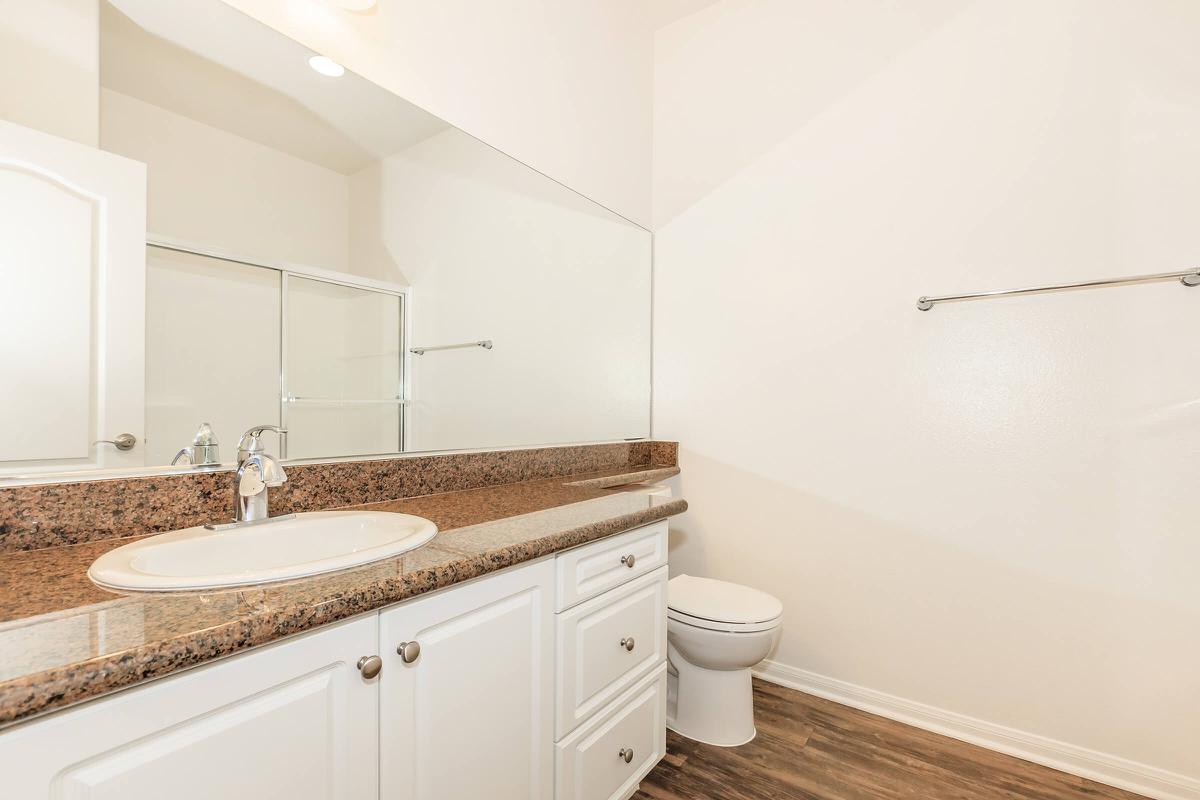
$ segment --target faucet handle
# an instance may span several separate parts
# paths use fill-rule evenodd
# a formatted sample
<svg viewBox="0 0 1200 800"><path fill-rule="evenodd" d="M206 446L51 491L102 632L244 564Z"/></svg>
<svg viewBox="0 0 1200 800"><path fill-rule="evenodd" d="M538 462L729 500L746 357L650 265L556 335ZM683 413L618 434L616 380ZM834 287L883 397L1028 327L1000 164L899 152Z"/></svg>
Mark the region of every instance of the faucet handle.
<svg viewBox="0 0 1200 800"><path fill-rule="evenodd" d="M248 458L238 473L237 486L238 493L243 497L250 497L258 495L266 488L272 488L280 486L287 481L286 473L276 460L264 454L255 454Z"/></svg>
<svg viewBox="0 0 1200 800"><path fill-rule="evenodd" d="M281 459L286 453L287 430L273 425L258 425L250 428L243 434L238 443L238 459L239 463L243 461L250 455L264 452L264 448L259 438L263 432L273 432L280 436Z"/></svg>
<svg viewBox="0 0 1200 800"><path fill-rule="evenodd" d="M245 465L237 484L237 490L240 496L246 498L255 496L263 492L268 485L263 476L263 470L257 461Z"/></svg>
<svg viewBox="0 0 1200 800"><path fill-rule="evenodd" d="M239 449L243 449L248 445L253 446L254 443L263 432L271 432L286 436L287 430L274 425L267 424L254 426L248 429L242 436L239 441Z"/></svg>

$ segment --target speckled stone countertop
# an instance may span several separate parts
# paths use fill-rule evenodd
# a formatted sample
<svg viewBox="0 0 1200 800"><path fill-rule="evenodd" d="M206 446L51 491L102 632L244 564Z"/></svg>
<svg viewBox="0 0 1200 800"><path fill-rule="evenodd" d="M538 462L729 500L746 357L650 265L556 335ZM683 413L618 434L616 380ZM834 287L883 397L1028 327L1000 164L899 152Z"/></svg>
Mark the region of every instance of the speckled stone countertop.
<svg viewBox="0 0 1200 800"><path fill-rule="evenodd" d="M87 567L100 554L141 537L113 539L0 555L0 727L238 652L481 575L681 513L688 507L683 499L655 497L614 488L634 481L657 480L679 473L675 466L620 469L347 507L426 516L439 526L439 534L428 544L403 555L345 571L288 582L213 592L117 593L97 588L86 576Z"/></svg>

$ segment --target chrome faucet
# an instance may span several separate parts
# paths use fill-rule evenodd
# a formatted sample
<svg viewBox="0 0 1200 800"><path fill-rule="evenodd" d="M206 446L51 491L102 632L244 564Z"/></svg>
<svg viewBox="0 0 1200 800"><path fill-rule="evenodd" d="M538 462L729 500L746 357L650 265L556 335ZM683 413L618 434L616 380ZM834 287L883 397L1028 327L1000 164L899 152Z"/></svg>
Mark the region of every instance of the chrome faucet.
<svg viewBox="0 0 1200 800"><path fill-rule="evenodd" d="M279 462L267 453L259 438L264 431L270 431L286 437L287 430L271 425L261 425L249 429L240 439L238 445L238 464L234 479L235 495L235 523L253 522L265 520L269 517L268 500L268 488L281 486L288 478Z"/></svg>
<svg viewBox="0 0 1200 800"><path fill-rule="evenodd" d="M194 467L212 467L220 465L219 448L219 442L209 423L204 422L200 426L190 445L177 452L171 462L171 467L186 459L187 464Z"/></svg>

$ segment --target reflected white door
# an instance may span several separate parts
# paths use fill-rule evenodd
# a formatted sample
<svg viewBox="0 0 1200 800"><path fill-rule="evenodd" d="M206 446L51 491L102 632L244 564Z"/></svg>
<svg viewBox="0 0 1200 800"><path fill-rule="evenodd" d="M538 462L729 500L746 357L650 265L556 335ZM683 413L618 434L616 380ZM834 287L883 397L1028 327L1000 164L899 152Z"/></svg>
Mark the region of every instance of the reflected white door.
<svg viewBox="0 0 1200 800"><path fill-rule="evenodd" d="M137 466L143 464L144 412L144 308L146 169L141 163L0 120L0 368L0 471ZM96 442L126 433L137 437L137 445L126 451Z"/></svg>

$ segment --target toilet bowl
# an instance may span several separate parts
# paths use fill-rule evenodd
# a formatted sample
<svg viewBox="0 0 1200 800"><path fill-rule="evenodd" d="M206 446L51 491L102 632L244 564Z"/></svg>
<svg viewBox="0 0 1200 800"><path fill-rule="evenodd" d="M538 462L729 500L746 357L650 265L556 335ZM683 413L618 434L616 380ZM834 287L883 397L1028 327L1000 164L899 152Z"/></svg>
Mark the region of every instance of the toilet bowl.
<svg viewBox="0 0 1200 800"><path fill-rule="evenodd" d="M669 728L688 738L717 746L737 746L748 742L755 737L751 668L765 658L777 643L781 631L782 603L771 595L742 585L681 574L668 582L668 656L670 664L667 719Z"/></svg>

